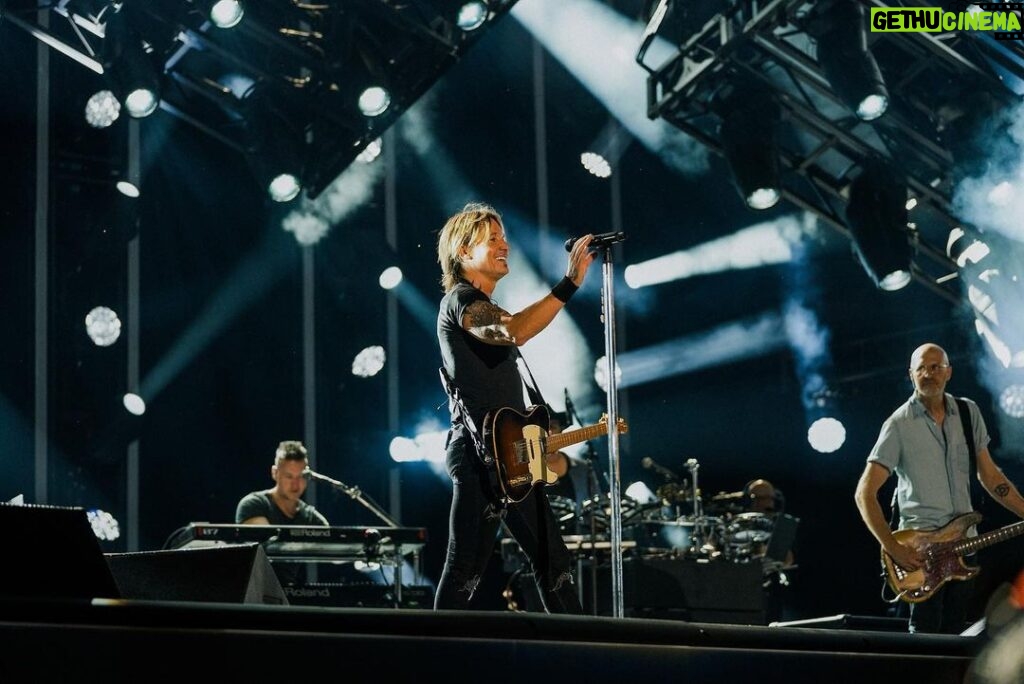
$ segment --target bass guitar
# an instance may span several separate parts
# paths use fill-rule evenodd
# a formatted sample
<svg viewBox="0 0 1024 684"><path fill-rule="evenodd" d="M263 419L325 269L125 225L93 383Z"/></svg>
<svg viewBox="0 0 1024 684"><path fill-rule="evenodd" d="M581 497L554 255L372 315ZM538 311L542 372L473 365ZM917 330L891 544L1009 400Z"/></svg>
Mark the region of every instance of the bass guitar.
<svg viewBox="0 0 1024 684"><path fill-rule="evenodd" d="M547 466L546 456L555 453L568 446L608 434L607 416L603 416L598 423L553 435L548 434L550 416L546 406L537 405L528 408L526 413L507 407L494 410L485 415L483 427L485 445L491 452L500 490L494 493L501 499L514 503L524 500L536 484L553 484L558 478ZM618 433L627 433L628 425L620 417L617 422Z"/></svg>
<svg viewBox="0 0 1024 684"><path fill-rule="evenodd" d="M924 564L916 570L909 571L900 566L883 550L882 560L888 584L896 594L895 600L917 603L927 600L945 583L952 580L969 580L979 572L979 568L967 565L963 560L963 556L1024 533L1024 520L974 537L966 537L967 530L982 520L981 513L973 512L958 516L941 528L934 530L900 530L893 533L898 541L917 550L924 557Z"/></svg>

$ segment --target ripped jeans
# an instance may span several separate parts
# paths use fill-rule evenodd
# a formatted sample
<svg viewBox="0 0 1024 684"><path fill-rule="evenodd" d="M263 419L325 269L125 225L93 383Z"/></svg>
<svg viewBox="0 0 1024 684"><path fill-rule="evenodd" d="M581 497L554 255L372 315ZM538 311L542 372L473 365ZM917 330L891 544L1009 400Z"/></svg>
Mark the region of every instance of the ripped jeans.
<svg viewBox="0 0 1024 684"><path fill-rule="evenodd" d="M489 494L488 474L477 456L470 440L461 434L450 441L446 454L448 471L453 483L453 495L450 512L447 556L435 597L434 609L467 609L493 553L498 531L503 518L508 529L521 547L532 567L540 595L548 613L582 614L583 610L578 598L571 571L572 559L561 537L557 522L545 494L535 489L519 504L510 504L504 512Z"/></svg>

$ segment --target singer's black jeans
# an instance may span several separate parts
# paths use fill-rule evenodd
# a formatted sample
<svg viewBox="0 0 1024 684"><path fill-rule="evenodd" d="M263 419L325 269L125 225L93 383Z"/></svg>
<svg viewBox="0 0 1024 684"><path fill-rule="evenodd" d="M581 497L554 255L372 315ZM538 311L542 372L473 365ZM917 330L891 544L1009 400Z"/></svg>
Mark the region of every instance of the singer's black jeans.
<svg viewBox="0 0 1024 684"><path fill-rule="evenodd" d="M545 494L535 488L526 499L503 510L489 494L490 486L485 468L476 454L471 442L465 436L455 436L449 443L446 454L448 471L453 483L453 495L450 512L447 557L435 597L435 609L467 609L492 555L502 519L530 562L543 604L549 613L583 614L575 587L571 570L572 559L561 537L558 525Z"/></svg>

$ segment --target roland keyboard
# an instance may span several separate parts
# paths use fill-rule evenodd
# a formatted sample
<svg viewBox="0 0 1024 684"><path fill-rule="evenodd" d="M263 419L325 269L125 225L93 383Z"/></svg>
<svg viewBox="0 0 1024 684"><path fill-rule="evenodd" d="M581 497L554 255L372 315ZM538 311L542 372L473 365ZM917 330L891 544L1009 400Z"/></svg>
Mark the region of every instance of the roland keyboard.
<svg viewBox="0 0 1024 684"><path fill-rule="evenodd" d="M165 547L173 549L259 542L269 558L285 560L348 559L352 560L402 556L420 551L427 541L427 528L413 527L266 525L217 524L193 522L177 531Z"/></svg>

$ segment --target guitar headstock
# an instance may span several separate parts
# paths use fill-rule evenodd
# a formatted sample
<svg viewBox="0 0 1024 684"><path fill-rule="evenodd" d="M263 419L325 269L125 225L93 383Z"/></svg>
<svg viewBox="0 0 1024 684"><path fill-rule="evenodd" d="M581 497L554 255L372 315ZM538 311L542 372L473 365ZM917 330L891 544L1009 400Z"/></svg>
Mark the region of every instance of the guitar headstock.
<svg viewBox="0 0 1024 684"><path fill-rule="evenodd" d="M629 428L627 422L621 416L617 420L617 429L619 433L624 434L628 433ZM603 413L599 420L599 424L607 424L607 414Z"/></svg>

